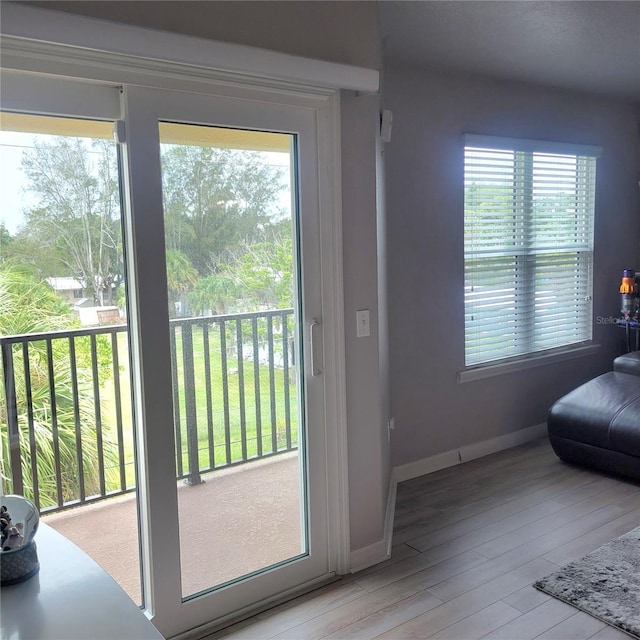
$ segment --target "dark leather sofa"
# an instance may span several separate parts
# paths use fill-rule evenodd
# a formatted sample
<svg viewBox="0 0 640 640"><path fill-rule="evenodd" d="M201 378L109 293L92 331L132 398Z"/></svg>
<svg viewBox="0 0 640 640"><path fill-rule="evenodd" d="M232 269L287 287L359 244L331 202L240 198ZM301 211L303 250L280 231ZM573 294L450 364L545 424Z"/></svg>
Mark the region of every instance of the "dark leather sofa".
<svg viewBox="0 0 640 640"><path fill-rule="evenodd" d="M550 409L547 422L549 438L555 453L565 461L588 466L613 474L640 480L640 352L633 352L616 358L613 371L594 378L558 400Z"/></svg>

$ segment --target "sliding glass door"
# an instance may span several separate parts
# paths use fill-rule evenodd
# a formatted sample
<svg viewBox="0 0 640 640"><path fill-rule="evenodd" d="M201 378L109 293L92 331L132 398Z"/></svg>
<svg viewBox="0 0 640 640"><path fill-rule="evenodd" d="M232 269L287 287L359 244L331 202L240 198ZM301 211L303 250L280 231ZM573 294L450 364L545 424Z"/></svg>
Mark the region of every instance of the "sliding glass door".
<svg viewBox="0 0 640 640"><path fill-rule="evenodd" d="M55 327L38 328L44 354L36 364L37 349L17 343L17 330L2 333L7 407L14 407L7 372L29 377L40 366L56 373L45 389L53 479L78 481L79 498L51 485L59 512L49 522L71 537L83 533L89 551L120 541L123 551L101 561L168 637L226 616L330 575L322 296L317 111L246 90L233 97L131 87L93 86L70 82L69 98L86 92L87 101L73 100L66 116L81 120L54 119L79 126L95 117L100 134L83 142L61 137L55 154L42 152L23 165L49 178L47 198L29 200L30 232L44 233L56 261L39 265L40 287L75 323L60 336L62 361L53 360ZM10 416L2 428L13 437L19 453L7 449L7 489L44 494L43 473L36 473L48 454L36 437L40 423L35 402L25 391L23 414ZM47 91L38 105L33 92L15 92L5 118L52 120ZM62 388L56 377L70 370L69 443L62 443ZM90 254L102 270L89 274L73 259L75 252ZM66 209L76 225L54 216L62 193L74 193ZM88 509L100 516L90 524L73 504L95 502ZM105 507L129 500L134 508L110 513ZM58 284L64 279L80 284L65 294ZM59 236L45 231L44 221L56 222ZM68 448L72 470L60 467ZM5 252L0 257L2 272L10 268ZM117 536L109 527L117 519Z"/></svg>

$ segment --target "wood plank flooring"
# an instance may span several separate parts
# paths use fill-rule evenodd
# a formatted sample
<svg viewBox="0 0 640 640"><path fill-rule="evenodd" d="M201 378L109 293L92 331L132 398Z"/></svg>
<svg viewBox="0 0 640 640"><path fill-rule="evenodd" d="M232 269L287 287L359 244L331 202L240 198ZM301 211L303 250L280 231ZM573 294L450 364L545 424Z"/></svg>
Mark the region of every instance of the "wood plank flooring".
<svg viewBox="0 0 640 640"><path fill-rule="evenodd" d="M414 640L421 639L446 640L622 640L629 636L574 608L533 589L532 582L635 527L640 526L640 485L561 463L544 439L399 484L398 488L392 559L291 601L207 637L207 640L320 640Z"/></svg>

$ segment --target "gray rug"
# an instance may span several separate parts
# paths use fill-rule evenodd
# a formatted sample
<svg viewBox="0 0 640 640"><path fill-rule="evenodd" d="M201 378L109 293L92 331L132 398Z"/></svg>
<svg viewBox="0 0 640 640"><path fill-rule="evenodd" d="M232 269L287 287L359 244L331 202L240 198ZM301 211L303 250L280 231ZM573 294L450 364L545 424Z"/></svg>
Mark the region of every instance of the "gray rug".
<svg viewBox="0 0 640 640"><path fill-rule="evenodd" d="M572 562L556 572L534 583L536 588L570 604L587 613L640 639L640 526L580 559Z"/></svg>

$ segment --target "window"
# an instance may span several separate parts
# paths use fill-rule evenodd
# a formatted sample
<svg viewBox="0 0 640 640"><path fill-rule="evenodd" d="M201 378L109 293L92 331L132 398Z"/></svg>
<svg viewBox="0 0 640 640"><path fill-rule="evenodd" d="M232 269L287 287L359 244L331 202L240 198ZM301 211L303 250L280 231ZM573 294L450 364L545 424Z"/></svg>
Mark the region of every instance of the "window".
<svg viewBox="0 0 640 640"><path fill-rule="evenodd" d="M599 148L546 142L466 135L464 171L465 331L465 363L467 367L586 342L592 339L592 272L596 158L599 154Z"/></svg>

